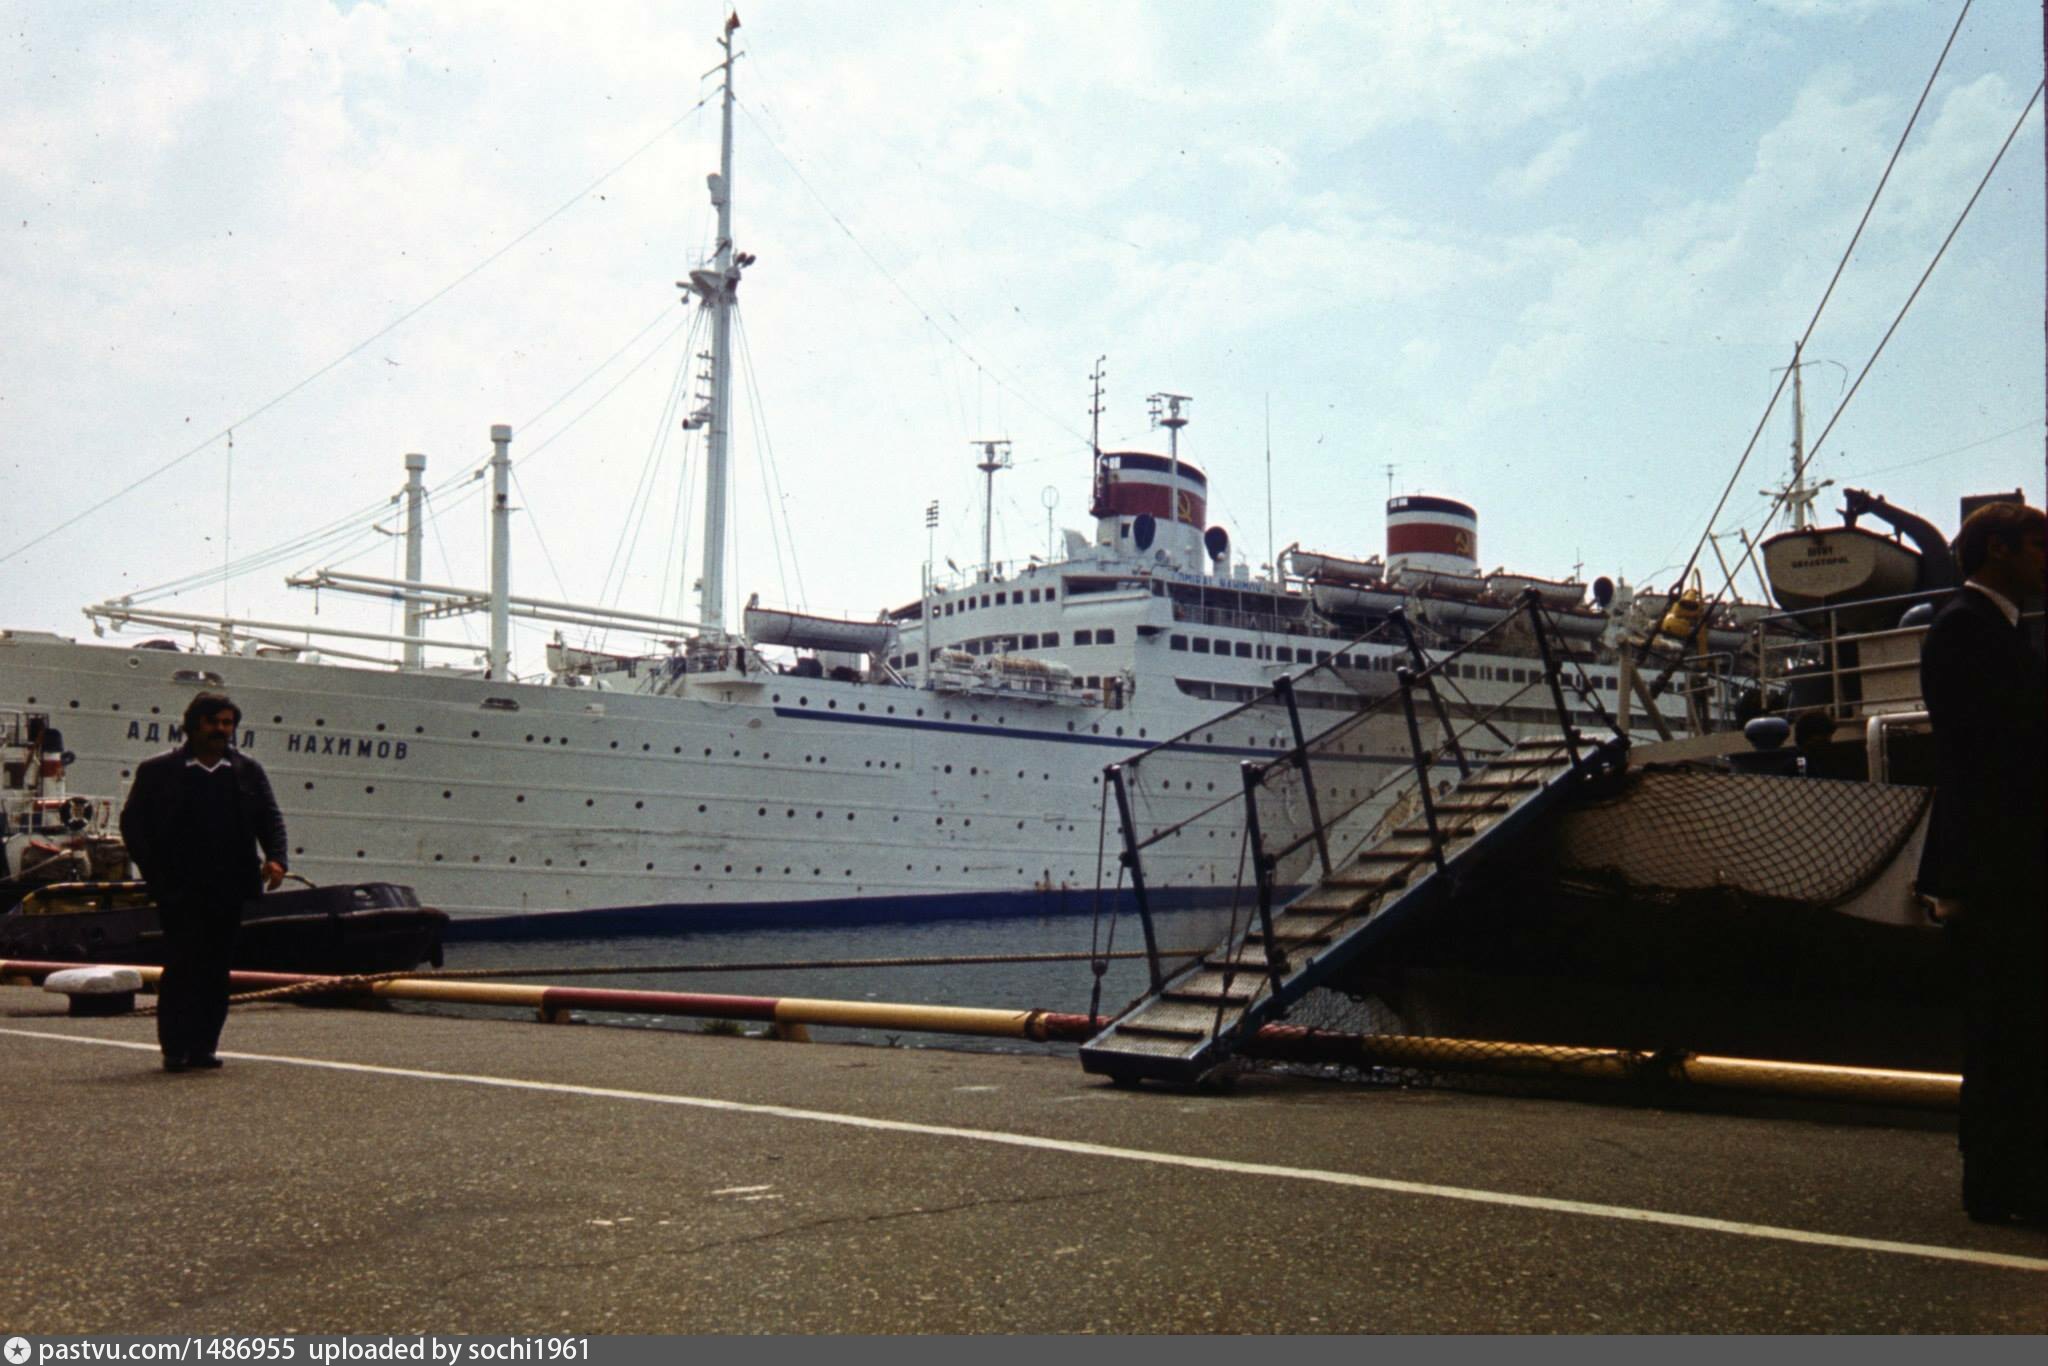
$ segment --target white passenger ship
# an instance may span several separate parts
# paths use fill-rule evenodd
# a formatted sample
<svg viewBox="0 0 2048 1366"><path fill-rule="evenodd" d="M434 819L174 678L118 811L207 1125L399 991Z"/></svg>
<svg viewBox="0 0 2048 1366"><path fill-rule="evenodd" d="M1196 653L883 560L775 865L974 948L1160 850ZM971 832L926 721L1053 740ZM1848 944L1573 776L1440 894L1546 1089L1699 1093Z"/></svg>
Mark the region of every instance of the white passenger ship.
<svg viewBox="0 0 2048 1366"><path fill-rule="evenodd" d="M1339 686L1304 684L1300 702L1311 733L1393 687L1408 646L1386 623L1399 606L1433 648L1471 640L1535 586L1572 642L1612 654L1627 624L1627 594L1589 605L1583 584L1480 572L1475 509L1448 497L1392 498L1384 556L1361 560L1290 550L1274 575L1252 577L1206 518L1207 478L1177 453L1186 400L1163 395L1168 452L1096 452L1093 537L1070 532L1064 559L1014 572L989 564L863 623L748 607L744 632L727 630L722 612L728 320L744 265L731 236L731 29L726 30L724 163L709 183L720 220L717 253L686 285L710 316L707 501L701 621L685 623L512 595L508 559L509 428L495 428L492 572L485 591L422 582L418 565L420 457L409 457L408 569L400 581L322 572L296 582L404 601L402 636L357 635L403 651L399 662L306 647L296 628L104 603L86 610L97 628L154 635L132 644L81 642L34 630L0 632L0 706L49 713L71 755L72 790L118 795L141 760L179 741L178 716L197 689L226 690L245 713L240 746L266 765L291 828L293 868L320 883L381 879L414 885L423 902L504 933L609 933L692 927L724 919L821 921L1088 910L1094 903L1104 765L1165 738L1199 728L1201 744L1151 800L1148 820L1205 805L1238 784L1238 765L1292 743L1266 710L1217 721L1284 675L1345 658ZM1469 654L1453 671L1465 716L1492 709L1507 735L1554 722L1534 659L1505 635L1499 652ZM510 678L510 617L687 639L637 654L598 653L557 638L544 680ZM426 622L459 610L490 613L489 667L472 673L426 665ZM1189 843L1148 856L1148 876L1181 894L1235 884L1238 850ZM1368 739L1344 785L1365 791L1410 758L1398 718ZM1684 724L1682 689L1658 698L1656 725ZM1610 710L1620 681L1612 663L1593 671Z"/></svg>

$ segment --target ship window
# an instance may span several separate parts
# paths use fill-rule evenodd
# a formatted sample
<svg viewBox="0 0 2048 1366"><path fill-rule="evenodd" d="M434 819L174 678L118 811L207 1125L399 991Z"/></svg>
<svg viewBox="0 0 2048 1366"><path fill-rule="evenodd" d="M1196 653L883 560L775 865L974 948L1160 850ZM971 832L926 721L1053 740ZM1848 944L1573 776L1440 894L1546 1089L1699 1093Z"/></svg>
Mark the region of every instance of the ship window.
<svg viewBox="0 0 2048 1366"><path fill-rule="evenodd" d="M1045 647L1050 648L1057 647L1060 643L1060 635L1056 632L1047 632L1042 637L1042 642Z"/></svg>
<svg viewBox="0 0 2048 1366"><path fill-rule="evenodd" d="M903 667L916 667L919 662L919 656L918 652L909 652L903 656Z"/></svg>
<svg viewBox="0 0 2048 1366"><path fill-rule="evenodd" d="M903 667L903 660L901 656L890 656L888 662L890 668L899 668Z"/></svg>
<svg viewBox="0 0 2048 1366"><path fill-rule="evenodd" d="M1293 651L1291 647L1275 647L1274 656L1277 662L1286 663L1293 663Z"/></svg>
<svg viewBox="0 0 2048 1366"><path fill-rule="evenodd" d="M1040 592L1037 588L1029 591L1029 602L1036 603L1040 601Z"/></svg>
<svg viewBox="0 0 2048 1366"><path fill-rule="evenodd" d="M990 596L984 593L980 598L980 606L985 608L990 606Z"/></svg>
<svg viewBox="0 0 2048 1366"><path fill-rule="evenodd" d="M1329 663L1331 660L1331 654L1326 651L1316 651L1316 662L1321 663Z"/></svg>
<svg viewBox="0 0 2048 1366"><path fill-rule="evenodd" d="M1101 628L1096 631L1096 645L1106 645L1115 643L1115 633L1113 629L1107 628Z"/></svg>
<svg viewBox="0 0 2048 1366"><path fill-rule="evenodd" d="M1022 637L1021 648L1028 650L1039 648L1039 636L1035 634L1026 634Z"/></svg>
<svg viewBox="0 0 2048 1366"><path fill-rule="evenodd" d="M1169 637L1170 649L1177 651L1187 651L1189 647L1188 637L1180 634L1174 634Z"/></svg>
<svg viewBox="0 0 2048 1366"><path fill-rule="evenodd" d="M1093 640L1093 634L1091 630L1084 629L1075 631L1073 638L1073 643L1078 646L1091 644Z"/></svg>
<svg viewBox="0 0 2048 1366"><path fill-rule="evenodd" d="M1211 642L1206 638L1196 637L1193 641L1193 652L1206 654L1211 653Z"/></svg>
<svg viewBox="0 0 2048 1366"><path fill-rule="evenodd" d="M1007 601L1007 594L1003 592L997 592L995 595L995 605L1006 605Z"/></svg>
<svg viewBox="0 0 2048 1366"><path fill-rule="evenodd" d="M1253 658L1253 648L1249 642L1238 642L1235 647L1235 653L1237 658Z"/></svg>
<svg viewBox="0 0 2048 1366"><path fill-rule="evenodd" d="M1045 601L1050 602L1056 600L1056 589L1049 587L1044 590L1044 597Z"/></svg>

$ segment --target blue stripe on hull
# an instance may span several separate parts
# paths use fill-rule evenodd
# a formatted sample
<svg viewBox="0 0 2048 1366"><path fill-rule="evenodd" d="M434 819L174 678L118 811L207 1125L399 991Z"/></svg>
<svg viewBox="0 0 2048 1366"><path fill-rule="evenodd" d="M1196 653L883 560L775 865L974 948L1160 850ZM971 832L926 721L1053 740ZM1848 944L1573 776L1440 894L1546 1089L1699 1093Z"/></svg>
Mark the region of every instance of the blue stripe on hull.
<svg viewBox="0 0 2048 1366"><path fill-rule="evenodd" d="M718 930L874 925L933 921L1087 915L1100 908L1130 915L1137 909L1130 892L1097 894L1090 887L1068 889L957 893L883 898L865 897L793 902L676 903L456 918L449 921L443 939L448 942L565 939L648 936ZM1229 887L1177 890L1152 895L1153 908L1160 911L1226 906L1245 895Z"/></svg>

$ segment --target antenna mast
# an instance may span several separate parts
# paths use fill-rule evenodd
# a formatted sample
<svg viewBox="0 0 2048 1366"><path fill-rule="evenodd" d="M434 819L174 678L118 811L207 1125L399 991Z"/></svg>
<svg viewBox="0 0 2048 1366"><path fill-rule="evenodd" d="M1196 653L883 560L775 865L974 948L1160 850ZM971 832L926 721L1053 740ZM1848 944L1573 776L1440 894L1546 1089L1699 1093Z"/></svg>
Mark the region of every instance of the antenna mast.
<svg viewBox="0 0 2048 1366"><path fill-rule="evenodd" d="M1010 440L984 440L973 443L982 449L984 458L976 467L985 474L986 484L984 514L983 556L982 579L988 581L994 577L994 563L992 557L992 527L993 481L996 473L1011 467Z"/></svg>
<svg viewBox="0 0 2048 1366"><path fill-rule="evenodd" d="M1091 470L1091 515L1099 518L1108 515L1108 479L1103 463L1100 439L1100 418L1104 411L1103 394L1104 363L1107 359L1105 355L1099 357L1091 374L1092 395L1090 408L1092 465Z"/></svg>
<svg viewBox="0 0 2048 1366"><path fill-rule="evenodd" d="M1150 415L1154 426L1167 428L1169 432L1171 474L1176 495L1175 509L1173 519L1178 520L1177 495L1179 486L1178 431L1190 421L1183 413L1183 405L1191 405L1192 399L1188 396L1162 392L1149 395Z"/></svg>
<svg viewBox="0 0 2048 1366"><path fill-rule="evenodd" d="M688 280L677 284L691 293L711 315L710 390L707 403L685 424L707 426L705 520L699 615L706 635L723 635L725 519L728 494L730 319L743 267L752 263L753 257L734 251L732 230L733 68L732 32L740 25L735 13L727 21L719 41L726 54L723 61L711 70L722 74L722 118L720 170L706 178L719 226L714 260L708 267L692 270Z"/></svg>

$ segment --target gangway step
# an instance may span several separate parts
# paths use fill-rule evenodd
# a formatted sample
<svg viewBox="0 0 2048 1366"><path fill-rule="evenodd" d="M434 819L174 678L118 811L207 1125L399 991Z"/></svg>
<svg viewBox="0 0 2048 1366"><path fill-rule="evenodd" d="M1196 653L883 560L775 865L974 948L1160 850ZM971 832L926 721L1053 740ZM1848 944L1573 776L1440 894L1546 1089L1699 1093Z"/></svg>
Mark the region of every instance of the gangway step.
<svg viewBox="0 0 2048 1366"><path fill-rule="evenodd" d="M1147 1077L1186 1083L1199 1080L1227 1061L1240 1035L1284 1014L1307 992L1328 983L1415 916L1442 904L1467 868L1510 844L1543 811L1562 799L1584 774L1614 767L1626 753L1625 739L1586 745L1574 760L1563 736L1526 739L1469 775L1434 804L1436 835L1424 823L1397 826L1370 848L1347 855L1327 877L1261 917L1170 977L1080 1050L1084 1068L1126 1083Z"/></svg>

